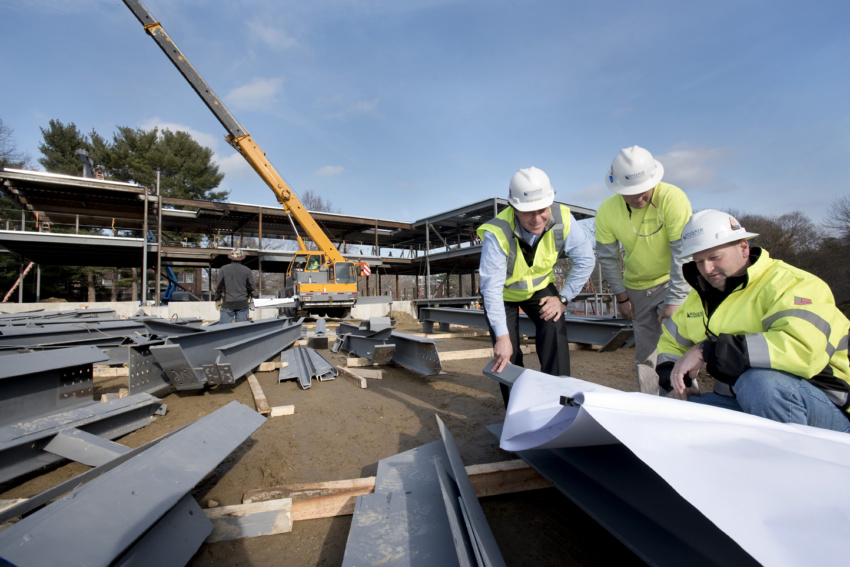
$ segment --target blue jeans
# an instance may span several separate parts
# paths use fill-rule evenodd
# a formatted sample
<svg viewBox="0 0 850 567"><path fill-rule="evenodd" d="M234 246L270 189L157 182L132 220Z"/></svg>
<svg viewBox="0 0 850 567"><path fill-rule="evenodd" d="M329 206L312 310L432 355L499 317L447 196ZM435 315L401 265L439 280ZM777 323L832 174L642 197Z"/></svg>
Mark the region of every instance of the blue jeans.
<svg viewBox="0 0 850 567"><path fill-rule="evenodd" d="M735 410L785 423L797 423L842 432L850 432L850 421L842 411L829 400L825 393L806 380L781 371L757 368L752 368L742 373L734 387L736 398L727 397L712 393L689 397L689 401Z"/></svg>
<svg viewBox="0 0 850 567"><path fill-rule="evenodd" d="M220 308L220 324L227 324L233 322L243 322L247 321L249 309L235 310Z"/></svg>

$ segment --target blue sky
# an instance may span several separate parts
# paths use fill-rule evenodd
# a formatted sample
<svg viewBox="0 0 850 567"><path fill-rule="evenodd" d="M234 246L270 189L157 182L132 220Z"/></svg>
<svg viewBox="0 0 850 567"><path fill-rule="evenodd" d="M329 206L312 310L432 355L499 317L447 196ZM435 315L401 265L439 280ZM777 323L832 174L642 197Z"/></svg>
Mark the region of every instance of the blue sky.
<svg viewBox="0 0 850 567"><path fill-rule="evenodd" d="M561 201L594 209L609 194L602 180L618 149L637 144L649 149L665 165L665 180L684 188L695 208L728 208L771 216L800 210L819 223L833 199L850 193L845 173L850 165L850 32L850 2L763 0L668 1L336 0L291 1L283 0L147 0L143 2L298 194L311 189L346 214L411 221L507 192L508 181L516 169L533 165L547 171ZM40 129L52 118L110 138L117 126L184 130L214 151L232 202L275 205L274 195L223 138L225 131L120 0L0 0L0 78L0 119L13 130L18 149L39 158Z"/></svg>

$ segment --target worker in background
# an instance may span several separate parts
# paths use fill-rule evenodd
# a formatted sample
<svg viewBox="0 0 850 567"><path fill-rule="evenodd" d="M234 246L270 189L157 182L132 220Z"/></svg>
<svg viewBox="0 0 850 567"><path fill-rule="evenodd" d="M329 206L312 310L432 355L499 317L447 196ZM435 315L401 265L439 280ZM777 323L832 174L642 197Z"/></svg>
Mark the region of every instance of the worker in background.
<svg viewBox="0 0 850 567"><path fill-rule="evenodd" d="M605 181L607 188L617 194L604 200L596 214L596 251L602 272L615 296L619 312L624 319L633 321L635 341L635 368L640 392L654 395L667 393L660 391L655 366L662 321L672 315L688 294L688 287L682 276L680 256L682 228L692 213L689 200L680 188L663 182L664 168L646 149L634 146L622 150L615 156ZM625 251L624 257L625 271L621 271L621 244Z"/></svg>
<svg viewBox="0 0 850 567"><path fill-rule="evenodd" d="M714 210L705 210L694 214L684 228L682 258L693 258L683 268L686 280L692 288L684 304L665 324L659 346L658 371L663 384L670 383L673 397L685 397L687 382L694 378L703 364L716 380L714 393L690 396L690 400L741 411L781 422L803 424L850 433L848 413L850 406L850 368L848 364L848 319L836 308L830 288L816 276L770 257L767 250L749 245L748 240L759 235L747 231L729 214Z"/></svg>
<svg viewBox="0 0 850 567"><path fill-rule="evenodd" d="M566 324L563 315L567 305L580 291L592 272L595 262L592 246L589 238L565 205L554 204L555 192L546 173L534 166L514 173L509 186L509 207L476 230L482 244L479 273L480 287L494 352L493 372L500 372L509 362L522 367L523 357L519 343L519 314L520 308L534 322L536 330L536 348L542 372L557 376L570 375L570 360ZM571 267L563 288L558 290L554 283L554 267L558 258L570 257ZM503 397L507 405L509 388L502 385Z"/></svg>
<svg viewBox="0 0 850 567"><path fill-rule="evenodd" d="M220 324L247 321L249 309L249 299L255 288L252 271L241 263L245 256L241 249L234 249L227 257L232 261L227 265L223 266L219 271L219 279L216 289L215 300L220 310Z"/></svg>

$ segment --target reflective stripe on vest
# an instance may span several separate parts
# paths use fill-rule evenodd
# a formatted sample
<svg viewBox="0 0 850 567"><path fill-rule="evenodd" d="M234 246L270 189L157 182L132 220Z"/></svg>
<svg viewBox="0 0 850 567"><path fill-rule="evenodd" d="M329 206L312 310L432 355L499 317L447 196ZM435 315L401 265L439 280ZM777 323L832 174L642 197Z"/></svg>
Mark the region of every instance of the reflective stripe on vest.
<svg viewBox="0 0 850 567"><path fill-rule="evenodd" d="M554 260L550 266L528 266L528 271L517 274L517 259L520 252L518 242L520 229L516 225L517 221L513 209L509 208L490 221L478 228L479 236L483 239L483 231L489 231L493 233L507 257L506 262L506 281L503 293L506 301L519 301L530 298L534 293L554 280L554 263L562 252L569 229L569 225L564 223L564 213L569 214L569 208L555 204L550 207L550 220L535 249L535 257L540 250L540 246L552 247ZM535 276L531 274L535 268L548 270Z"/></svg>

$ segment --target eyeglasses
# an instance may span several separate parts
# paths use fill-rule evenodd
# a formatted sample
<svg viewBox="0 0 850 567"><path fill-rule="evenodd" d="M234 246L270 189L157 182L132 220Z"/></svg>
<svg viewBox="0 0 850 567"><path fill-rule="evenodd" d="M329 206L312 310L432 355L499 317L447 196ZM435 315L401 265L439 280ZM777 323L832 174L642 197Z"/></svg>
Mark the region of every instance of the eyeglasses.
<svg viewBox="0 0 850 567"><path fill-rule="evenodd" d="M632 216L632 210L630 206L626 204L629 215L630 225L633 229L633 232L639 237L648 237L653 235L659 232L663 228L664 224L663 220L658 209L650 199L650 204L655 208L658 219L659 224L657 228L652 232L648 234L643 234L639 232L634 227L631 222Z"/></svg>

